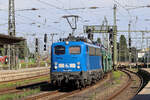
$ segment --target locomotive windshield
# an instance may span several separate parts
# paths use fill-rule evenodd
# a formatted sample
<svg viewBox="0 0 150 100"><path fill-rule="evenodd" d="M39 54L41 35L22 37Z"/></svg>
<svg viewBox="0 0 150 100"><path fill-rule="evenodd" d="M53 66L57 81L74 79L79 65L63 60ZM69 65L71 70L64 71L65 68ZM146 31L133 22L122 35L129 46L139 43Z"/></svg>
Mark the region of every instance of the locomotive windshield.
<svg viewBox="0 0 150 100"><path fill-rule="evenodd" d="M65 47L60 45L56 46L55 47L55 53L56 55L60 55L65 54Z"/></svg>
<svg viewBox="0 0 150 100"><path fill-rule="evenodd" d="M79 46L71 46L69 49L69 53L72 54L80 54L81 52L81 47Z"/></svg>

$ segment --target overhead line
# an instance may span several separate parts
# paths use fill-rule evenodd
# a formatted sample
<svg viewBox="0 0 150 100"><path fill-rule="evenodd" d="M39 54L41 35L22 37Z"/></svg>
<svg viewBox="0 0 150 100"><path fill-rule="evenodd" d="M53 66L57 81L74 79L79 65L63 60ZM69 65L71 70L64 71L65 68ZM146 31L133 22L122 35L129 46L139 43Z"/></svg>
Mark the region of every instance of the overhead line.
<svg viewBox="0 0 150 100"><path fill-rule="evenodd" d="M53 7L57 9L64 9L59 7L58 7L49 3L45 2L46 1L36 0L39 2L47 5Z"/></svg>
<svg viewBox="0 0 150 100"><path fill-rule="evenodd" d="M71 13L65 10L65 9L54 5L46 2L45 1L37 0L35 1L37 1L48 6L58 9L64 11L68 13Z"/></svg>

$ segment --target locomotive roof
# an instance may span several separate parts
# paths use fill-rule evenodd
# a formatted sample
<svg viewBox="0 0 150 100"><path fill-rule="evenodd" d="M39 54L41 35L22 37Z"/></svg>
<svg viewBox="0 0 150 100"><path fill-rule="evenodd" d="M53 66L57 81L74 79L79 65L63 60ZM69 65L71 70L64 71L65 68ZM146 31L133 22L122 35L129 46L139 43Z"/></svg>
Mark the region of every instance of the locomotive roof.
<svg viewBox="0 0 150 100"><path fill-rule="evenodd" d="M69 43L74 44L74 43L77 44L84 44L92 47L99 48L103 46L101 45L99 45L88 43L81 41L68 41ZM65 41L61 41L63 42L58 42L52 44L54 45L63 45L67 42Z"/></svg>

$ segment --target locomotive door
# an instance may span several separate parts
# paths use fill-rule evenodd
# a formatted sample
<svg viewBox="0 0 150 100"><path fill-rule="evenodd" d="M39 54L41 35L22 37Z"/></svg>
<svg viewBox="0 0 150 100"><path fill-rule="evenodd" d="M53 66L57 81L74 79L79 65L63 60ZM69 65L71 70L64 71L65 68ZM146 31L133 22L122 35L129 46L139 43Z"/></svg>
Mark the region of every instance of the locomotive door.
<svg viewBox="0 0 150 100"><path fill-rule="evenodd" d="M86 61L87 65L86 63L87 67L88 72L90 70L89 66L90 68L89 57L89 49L87 45L86 48Z"/></svg>

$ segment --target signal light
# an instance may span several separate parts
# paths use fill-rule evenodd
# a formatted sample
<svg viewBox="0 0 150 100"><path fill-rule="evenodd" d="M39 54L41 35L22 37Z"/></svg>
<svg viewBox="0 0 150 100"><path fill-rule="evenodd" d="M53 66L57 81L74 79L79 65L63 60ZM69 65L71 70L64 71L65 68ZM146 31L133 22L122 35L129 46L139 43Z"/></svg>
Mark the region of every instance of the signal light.
<svg viewBox="0 0 150 100"><path fill-rule="evenodd" d="M46 51L46 44L44 44L44 51Z"/></svg>
<svg viewBox="0 0 150 100"><path fill-rule="evenodd" d="M110 41L110 45L113 45L113 41Z"/></svg>
<svg viewBox="0 0 150 100"><path fill-rule="evenodd" d="M38 38L36 38L35 45L38 46Z"/></svg>
<svg viewBox="0 0 150 100"><path fill-rule="evenodd" d="M47 34L44 34L44 42L47 43Z"/></svg>
<svg viewBox="0 0 150 100"><path fill-rule="evenodd" d="M88 34L88 39L93 40L93 34Z"/></svg>
<svg viewBox="0 0 150 100"><path fill-rule="evenodd" d="M108 30L108 33L112 33L113 31L112 27L111 29Z"/></svg>
<svg viewBox="0 0 150 100"><path fill-rule="evenodd" d="M129 38L129 47L131 47L131 38Z"/></svg>
<svg viewBox="0 0 150 100"><path fill-rule="evenodd" d="M36 47L36 52L38 52L38 47Z"/></svg>
<svg viewBox="0 0 150 100"><path fill-rule="evenodd" d="M130 47L129 50L130 53L132 51Z"/></svg>
<svg viewBox="0 0 150 100"><path fill-rule="evenodd" d="M91 29L87 29L86 32L87 33L91 33L93 31Z"/></svg>

